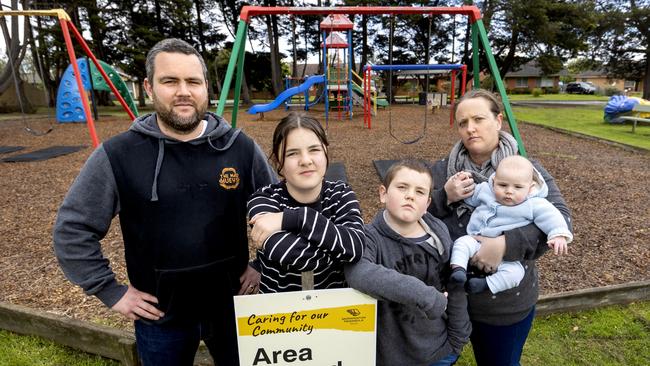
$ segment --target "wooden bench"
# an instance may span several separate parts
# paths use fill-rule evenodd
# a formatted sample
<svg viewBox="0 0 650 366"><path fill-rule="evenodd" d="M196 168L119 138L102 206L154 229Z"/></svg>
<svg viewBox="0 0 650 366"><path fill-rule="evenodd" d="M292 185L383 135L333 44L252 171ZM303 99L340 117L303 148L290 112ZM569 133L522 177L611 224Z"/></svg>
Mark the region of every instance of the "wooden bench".
<svg viewBox="0 0 650 366"><path fill-rule="evenodd" d="M618 118L628 121L632 121L633 125L632 128L632 132L634 133L638 122L650 123L650 118L644 118L640 117L641 113L650 113L650 105L646 105L636 104L632 111L633 115L629 116L623 116Z"/></svg>

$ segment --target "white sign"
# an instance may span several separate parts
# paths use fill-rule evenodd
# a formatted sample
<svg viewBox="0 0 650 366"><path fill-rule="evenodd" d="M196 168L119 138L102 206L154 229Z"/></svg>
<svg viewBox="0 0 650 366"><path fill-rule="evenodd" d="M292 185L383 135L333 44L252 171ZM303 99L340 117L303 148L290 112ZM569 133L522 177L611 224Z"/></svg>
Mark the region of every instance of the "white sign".
<svg viewBox="0 0 650 366"><path fill-rule="evenodd" d="M322 366L374 366L376 357L376 316L377 300L352 289L332 289L243 296L235 296L235 310L237 325L240 366L257 366L276 365L299 366L307 365Z"/></svg>

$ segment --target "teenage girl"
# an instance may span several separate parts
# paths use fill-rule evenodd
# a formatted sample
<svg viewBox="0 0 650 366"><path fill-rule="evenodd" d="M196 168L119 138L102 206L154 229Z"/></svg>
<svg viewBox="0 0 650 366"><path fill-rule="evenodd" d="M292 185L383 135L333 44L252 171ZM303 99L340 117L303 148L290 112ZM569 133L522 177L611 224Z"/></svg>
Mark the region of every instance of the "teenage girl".
<svg viewBox="0 0 650 366"><path fill-rule="evenodd" d="M263 293L301 291L301 272L314 271L314 289L338 288L346 286L343 270L343 263L354 263L361 258L364 245L363 221L359 204L355 194L347 184L341 181L326 181L324 177L328 164L328 141L324 130L317 120L308 116L292 113L280 121L273 134L273 144L270 159L282 181L262 188L252 195L248 203L248 213L252 227L251 238L258 251L258 263L261 276L259 292Z"/></svg>

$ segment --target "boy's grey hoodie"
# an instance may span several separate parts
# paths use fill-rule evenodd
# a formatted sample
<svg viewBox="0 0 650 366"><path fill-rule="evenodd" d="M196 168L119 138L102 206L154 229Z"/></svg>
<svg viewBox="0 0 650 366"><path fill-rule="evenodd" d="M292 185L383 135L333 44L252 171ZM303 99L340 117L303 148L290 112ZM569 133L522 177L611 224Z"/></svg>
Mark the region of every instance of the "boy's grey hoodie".
<svg viewBox="0 0 650 366"><path fill-rule="evenodd" d="M100 243L109 229L112 220L120 211L120 200L113 170L104 147L100 145L91 155L70 188L59 210L53 230L54 250L64 274L72 282L82 287L86 294L97 296L106 306L111 307L125 294L127 287L117 281L107 259L103 256ZM154 175L153 185L151 189L151 201L158 200L157 179L164 157L165 145L182 143L177 140L164 135L158 126L155 113L137 118L129 129L158 140L159 148L155 166L150 173L142 173ZM223 138L232 128L223 118L211 113L206 113L207 126L203 136L188 142L193 145L208 144L218 150L227 150L235 141L240 131L231 134L227 140ZM252 159L254 185L256 189L276 180L275 175L269 166L263 152L255 145L255 155Z"/></svg>
<svg viewBox="0 0 650 366"><path fill-rule="evenodd" d="M346 279L350 286L379 299L378 324L377 365L394 366L420 366L429 365L452 353L460 354L463 347L469 340L471 329L467 308L467 300L463 286L448 286L449 263L451 242L447 228L441 221L426 213L420 222L428 233L434 238L435 245L419 244L402 236L389 227L384 218L383 209L366 228L367 239L363 257L357 264L345 266Z"/></svg>

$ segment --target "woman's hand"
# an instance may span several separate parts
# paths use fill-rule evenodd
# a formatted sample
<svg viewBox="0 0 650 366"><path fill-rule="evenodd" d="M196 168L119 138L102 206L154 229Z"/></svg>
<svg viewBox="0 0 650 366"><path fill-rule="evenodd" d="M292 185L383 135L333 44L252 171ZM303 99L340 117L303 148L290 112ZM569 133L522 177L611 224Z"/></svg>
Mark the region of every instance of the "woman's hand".
<svg viewBox="0 0 650 366"><path fill-rule="evenodd" d="M254 226L251 231L251 237L254 247L258 249L263 249L264 242L274 233L280 231L282 227L283 212L278 212L276 213L269 213L259 214L252 218L248 223Z"/></svg>
<svg viewBox="0 0 650 366"><path fill-rule="evenodd" d="M498 266L502 261L506 249L505 236L503 235L494 238L479 236L474 236L474 238L482 244L479 250L471 259L470 263L480 270L488 274L496 272Z"/></svg>
<svg viewBox="0 0 650 366"><path fill-rule="evenodd" d="M469 197L473 194L475 187L476 186L471 174L467 172L462 171L451 176L445 184L444 188L447 195L447 202L448 204L462 200Z"/></svg>

